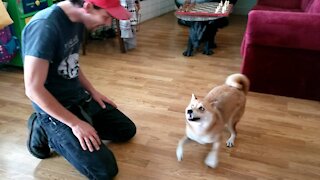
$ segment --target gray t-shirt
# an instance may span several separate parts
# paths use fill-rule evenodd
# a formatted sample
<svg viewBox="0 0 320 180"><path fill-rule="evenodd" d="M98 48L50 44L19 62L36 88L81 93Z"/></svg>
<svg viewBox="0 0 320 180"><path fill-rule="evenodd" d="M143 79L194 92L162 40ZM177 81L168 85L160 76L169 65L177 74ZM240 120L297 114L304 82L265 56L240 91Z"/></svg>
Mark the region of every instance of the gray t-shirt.
<svg viewBox="0 0 320 180"><path fill-rule="evenodd" d="M45 84L46 89L64 106L69 106L80 101L85 95L84 90L80 83L78 75L79 67L79 51L82 40L84 28L84 24L71 22L69 18L60 7L56 5L51 6L35 14L23 30L22 35L22 57L28 55L37 57L49 61L49 68L47 78ZM33 106L37 112L43 111L33 102Z"/></svg>

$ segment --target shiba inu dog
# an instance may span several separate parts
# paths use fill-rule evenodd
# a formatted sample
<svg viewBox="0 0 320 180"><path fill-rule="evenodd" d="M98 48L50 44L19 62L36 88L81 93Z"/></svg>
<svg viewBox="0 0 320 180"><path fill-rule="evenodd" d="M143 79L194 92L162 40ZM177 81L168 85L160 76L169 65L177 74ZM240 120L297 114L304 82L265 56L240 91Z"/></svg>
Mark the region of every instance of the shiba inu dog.
<svg viewBox="0 0 320 180"><path fill-rule="evenodd" d="M230 138L226 142L227 147L233 147L236 136L236 125L244 113L246 101L246 95L249 89L249 80L245 75L239 74L233 74L228 76L224 84L213 88L202 100L198 100L193 93L189 104L185 110L186 124L186 135L179 141L176 153L178 161L181 161L183 157L183 146L187 141L192 140L202 144L212 143L212 148L205 160L205 164L210 167L215 168L218 164L218 153L220 145L221 134L225 125L231 134Z"/></svg>

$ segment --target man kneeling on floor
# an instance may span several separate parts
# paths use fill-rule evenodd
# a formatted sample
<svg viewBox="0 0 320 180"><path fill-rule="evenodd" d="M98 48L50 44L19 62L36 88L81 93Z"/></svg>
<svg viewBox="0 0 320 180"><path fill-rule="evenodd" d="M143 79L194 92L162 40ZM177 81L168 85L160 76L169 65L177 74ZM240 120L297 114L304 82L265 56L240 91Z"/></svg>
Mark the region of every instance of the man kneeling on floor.
<svg viewBox="0 0 320 180"><path fill-rule="evenodd" d="M102 25L111 25L112 18L123 19L130 19L130 13L121 6L118 0L66 0L53 5L35 14L22 32L22 51L24 62L24 75L26 94L31 100L35 113L28 119L29 133L27 145L31 154L38 158L43 159L51 156L51 151L55 151L66 159L78 170L89 179L101 179L105 180L112 179L118 172L117 162L112 152L100 140L110 140L114 142L124 142L132 138L136 133L136 126L127 116L123 114L111 100L96 90L84 75L79 65L79 51L84 29L94 30Z"/></svg>

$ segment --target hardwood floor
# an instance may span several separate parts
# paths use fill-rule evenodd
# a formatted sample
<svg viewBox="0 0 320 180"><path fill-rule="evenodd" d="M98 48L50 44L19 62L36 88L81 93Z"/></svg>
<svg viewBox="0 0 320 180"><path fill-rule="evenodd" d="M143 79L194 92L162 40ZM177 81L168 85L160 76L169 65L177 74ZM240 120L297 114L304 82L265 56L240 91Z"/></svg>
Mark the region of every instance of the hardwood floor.
<svg viewBox="0 0 320 180"><path fill-rule="evenodd" d="M178 25L172 12L141 24L137 39L138 47L124 54L120 53L116 38L111 40L90 42L87 47L87 55L81 57L81 66L95 87L116 102L119 108L131 118L137 124L137 134L131 142L120 144L108 144L117 157L120 172L115 180L201 180L224 179L246 180L255 179L299 179L303 180L320 179L320 102L249 92L245 115L238 125L238 136L235 147L227 148L223 145L220 152L220 164L215 170L205 166L204 159L210 149L210 145L202 145L192 142L186 145L183 162L177 162L175 152L178 140L184 135L184 110L189 102L192 93L196 94L201 98L214 86L223 83L228 74L239 72L241 63L240 46L246 23L246 17L240 16L232 16L230 25L218 32L217 39L218 48L213 56L208 56L198 53L192 57L185 57L181 54L186 47L188 31L186 27ZM87 179L80 174L65 160L59 156L43 160L37 159L30 155L26 147L27 129L26 120L32 111L30 103L24 94L23 75L22 70L3 66L0 70L0 179L19 179L23 180L36 179L42 180L47 179ZM225 130L223 136L223 141L227 140L228 134Z"/></svg>

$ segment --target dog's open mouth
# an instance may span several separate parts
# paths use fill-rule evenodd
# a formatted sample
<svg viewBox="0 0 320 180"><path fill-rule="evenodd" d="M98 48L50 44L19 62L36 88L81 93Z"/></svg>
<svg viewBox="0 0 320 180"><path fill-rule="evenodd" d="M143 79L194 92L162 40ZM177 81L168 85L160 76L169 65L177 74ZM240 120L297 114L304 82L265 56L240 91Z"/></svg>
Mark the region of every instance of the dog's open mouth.
<svg viewBox="0 0 320 180"><path fill-rule="evenodd" d="M196 121L201 119L199 117L195 117L193 118L188 118L189 121Z"/></svg>

